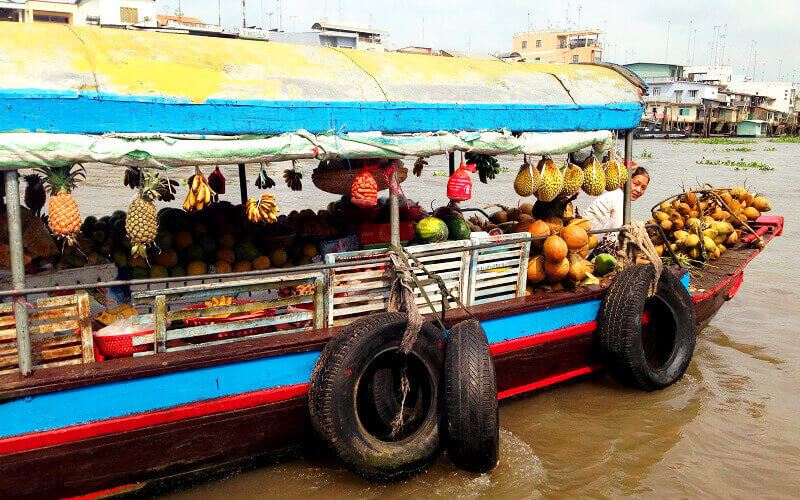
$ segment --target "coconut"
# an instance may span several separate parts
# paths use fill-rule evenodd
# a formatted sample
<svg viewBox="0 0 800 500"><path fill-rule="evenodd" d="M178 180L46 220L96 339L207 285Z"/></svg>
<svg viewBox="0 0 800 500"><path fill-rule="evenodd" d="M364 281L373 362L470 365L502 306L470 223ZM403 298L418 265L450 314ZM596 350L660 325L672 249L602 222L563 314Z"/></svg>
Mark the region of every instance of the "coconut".
<svg viewBox="0 0 800 500"><path fill-rule="evenodd" d="M588 244L588 236L586 231L578 225L574 224L572 225L568 225L560 231L560 235L570 250L577 250Z"/></svg>
<svg viewBox="0 0 800 500"><path fill-rule="evenodd" d="M538 283L545 279L546 275L544 266L545 264L545 260L543 255L536 255L528 260L527 271L527 278L530 283Z"/></svg>
<svg viewBox="0 0 800 500"><path fill-rule="evenodd" d="M757 219L760 215L760 213L758 209L752 206L749 206L743 210L743 214L749 221L753 221Z"/></svg>
<svg viewBox="0 0 800 500"><path fill-rule="evenodd" d="M549 217L544 220L549 225L551 230L551 234L558 234L564 226L562 218L553 216L554 217Z"/></svg>
<svg viewBox="0 0 800 500"><path fill-rule="evenodd" d="M528 214L523 212L519 216L518 220L521 222L531 222L534 220L532 216Z"/></svg>
<svg viewBox="0 0 800 500"><path fill-rule="evenodd" d="M533 204L527 202L519 205L519 210L524 214L526 214L532 216L533 212Z"/></svg>
<svg viewBox="0 0 800 500"><path fill-rule="evenodd" d="M771 206L769 202L764 196L758 196L754 198L752 205L754 208L760 212L767 212L771 210Z"/></svg>
<svg viewBox="0 0 800 500"><path fill-rule="evenodd" d="M517 208L510 208L507 213L507 220L510 221L518 221L520 216L522 212Z"/></svg>
<svg viewBox="0 0 800 500"><path fill-rule="evenodd" d="M544 266L547 281L551 283L555 283L560 281L566 277L570 270L570 264L568 259L564 258L559 261L545 261Z"/></svg>
<svg viewBox="0 0 800 500"><path fill-rule="evenodd" d="M532 237L545 237L550 236L551 232L550 227L547 223L541 220L535 220L529 225L528 230ZM544 240L534 240L532 243L534 248L541 250Z"/></svg>
<svg viewBox="0 0 800 500"><path fill-rule="evenodd" d="M531 225L531 222L518 222L514 227L513 233L517 233L528 232Z"/></svg>
<svg viewBox="0 0 800 500"><path fill-rule="evenodd" d="M568 220L567 225L577 225L587 231L591 230L591 226L589 221L588 219L580 218L573 218L573 219Z"/></svg>
<svg viewBox="0 0 800 500"><path fill-rule="evenodd" d="M543 246L543 252L546 259L554 262L558 262L566 258L568 253L569 248L564 240L560 236L554 235L546 239Z"/></svg>
<svg viewBox="0 0 800 500"><path fill-rule="evenodd" d="M504 223L508 221L508 214L505 210L501 210L491 214L490 219L493 223L498 224Z"/></svg>
<svg viewBox="0 0 800 500"><path fill-rule="evenodd" d="M567 277L571 281L575 283L585 278L587 273L593 272L594 266L578 254L571 251L567 259L570 265Z"/></svg>

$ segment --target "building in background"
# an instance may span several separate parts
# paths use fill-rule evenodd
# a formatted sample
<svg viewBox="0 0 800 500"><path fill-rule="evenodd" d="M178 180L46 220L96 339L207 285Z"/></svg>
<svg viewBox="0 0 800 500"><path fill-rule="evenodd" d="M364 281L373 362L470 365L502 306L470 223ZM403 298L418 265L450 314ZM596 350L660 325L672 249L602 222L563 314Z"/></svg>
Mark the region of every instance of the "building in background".
<svg viewBox="0 0 800 500"><path fill-rule="evenodd" d="M6 21L15 22L25 22L25 0L0 0L0 22Z"/></svg>
<svg viewBox="0 0 800 500"><path fill-rule="evenodd" d="M126 27L134 25L156 27L157 10L155 0L78 0L78 18L75 24L97 25L107 27Z"/></svg>
<svg viewBox="0 0 800 500"><path fill-rule="evenodd" d="M663 79L670 78L677 80L683 78L684 74L684 67L680 65L661 63L638 62L624 65L624 66L635 73L646 82L651 78L659 78Z"/></svg>
<svg viewBox="0 0 800 500"><path fill-rule="evenodd" d="M516 33L513 38L513 52L519 53L525 60L530 61L571 63L598 63L602 61L602 46L599 40L602 32L591 30L578 31L564 30L540 30Z"/></svg>
<svg viewBox="0 0 800 500"><path fill-rule="evenodd" d="M388 32L374 29L361 25L340 21L331 21L327 20L312 24L311 31L305 32L290 32L274 31L269 34L270 41L308 45L383 51L388 51Z"/></svg>
<svg viewBox="0 0 800 500"><path fill-rule="evenodd" d="M25 22L45 22L71 25L76 24L84 24L76 21L79 20L78 11L78 6L76 0L27 0L25 8Z"/></svg>

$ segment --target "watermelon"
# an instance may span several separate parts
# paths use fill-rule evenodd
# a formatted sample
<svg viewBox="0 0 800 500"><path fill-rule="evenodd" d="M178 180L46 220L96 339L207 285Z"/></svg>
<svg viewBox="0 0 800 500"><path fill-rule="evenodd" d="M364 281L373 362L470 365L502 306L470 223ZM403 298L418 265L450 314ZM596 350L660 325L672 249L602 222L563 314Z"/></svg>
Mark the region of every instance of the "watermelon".
<svg viewBox="0 0 800 500"><path fill-rule="evenodd" d="M592 261L595 267L595 275L602 276L612 271L616 268L617 263L615 258L612 255L605 253L596 256Z"/></svg>
<svg viewBox="0 0 800 500"><path fill-rule="evenodd" d="M256 258L260 254L255 244L250 240L244 240L237 244L234 248L234 252L238 260L247 261L251 261Z"/></svg>
<svg viewBox="0 0 800 500"><path fill-rule="evenodd" d="M190 262L197 260L202 260L204 255L203 249L198 243L194 243L185 249L185 256L186 260Z"/></svg>
<svg viewBox="0 0 800 500"><path fill-rule="evenodd" d="M468 224L464 219L454 215L450 215L443 219L448 229L450 240L466 240L470 238L471 230Z"/></svg>
<svg viewBox="0 0 800 500"><path fill-rule="evenodd" d="M449 233L448 227L444 221L435 217L427 217L420 220L415 227L415 235L422 243L432 243L445 241L448 239Z"/></svg>

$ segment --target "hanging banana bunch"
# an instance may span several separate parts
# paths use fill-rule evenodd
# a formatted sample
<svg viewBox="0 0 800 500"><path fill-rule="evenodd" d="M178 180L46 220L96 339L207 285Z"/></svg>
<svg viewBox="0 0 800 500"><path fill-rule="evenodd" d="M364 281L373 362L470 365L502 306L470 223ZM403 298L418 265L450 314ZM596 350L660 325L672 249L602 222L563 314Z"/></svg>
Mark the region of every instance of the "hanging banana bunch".
<svg viewBox="0 0 800 500"><path fill-rule="evenodd" d="M198 167L195 167L195 174L190 179L190 185L189 192L183 205L185 211L201 210L210 204L211 200L216 194L210 187L207 180Z"/></svg>
<svg viewBox="0 0 800 500"><path fill-rule="evenodd" d="M259 199L253 198L249 198L245 205L247 218L252 222L257 223L265 222L266 223L273 223L277 221L277 213L280 210L276 203L273 195L268 193L263 193Z"/></svg>
<svg viewBox="0 0 800 500"><path fill-rule="evenodd" d="M275 183L273 179L267 174L266 168L267 164L265 163L261 163L260 171L257 177L256 176L255 186L260 189L270 189L274 187Z"/></svg>
<svg viewBox="0 0 800 500"><path fill-rule="evenodd" d="M292 160L292 168L285 170L283 176L286 183L289 188L293 191L298 191L302 190L302 173L297 168L295 160Z"/></svg>

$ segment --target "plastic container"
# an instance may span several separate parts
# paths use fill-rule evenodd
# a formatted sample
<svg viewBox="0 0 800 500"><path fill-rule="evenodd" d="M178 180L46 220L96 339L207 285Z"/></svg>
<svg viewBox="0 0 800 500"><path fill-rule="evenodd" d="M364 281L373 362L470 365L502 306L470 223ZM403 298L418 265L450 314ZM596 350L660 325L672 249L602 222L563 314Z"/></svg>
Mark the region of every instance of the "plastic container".
<svg viewBox="0 0 800 500"><path fill-rule="evenodd" d="M114 358L131 357L134 353L152 351L152 344L133 346L133 337L155 333L151 315L137 315L116 322L98 331L93 334L97 360L101 361L106 358Z"/></svg>

